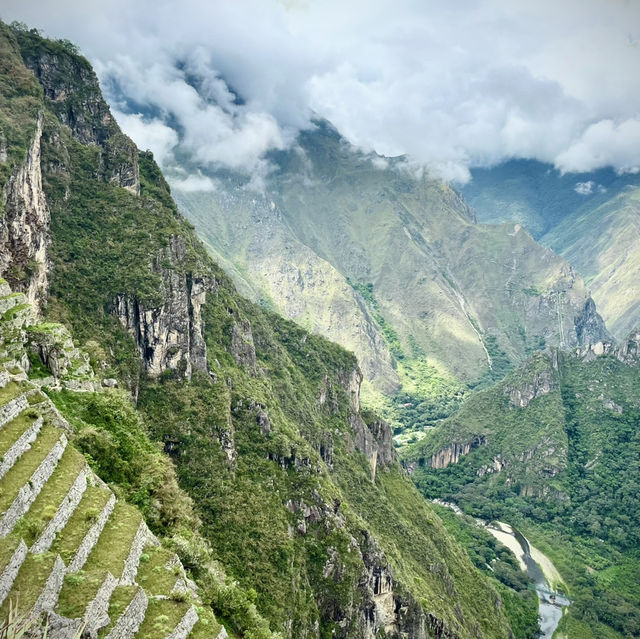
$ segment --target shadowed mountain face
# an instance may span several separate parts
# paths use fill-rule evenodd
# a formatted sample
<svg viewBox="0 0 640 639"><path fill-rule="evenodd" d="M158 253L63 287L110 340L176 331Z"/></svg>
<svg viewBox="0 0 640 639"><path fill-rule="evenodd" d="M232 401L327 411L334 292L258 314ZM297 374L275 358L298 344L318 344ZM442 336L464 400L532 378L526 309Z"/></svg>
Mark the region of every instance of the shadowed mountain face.
<svg viewBox="0 0 640 639"><path fill-rule="evenodd" d="M267 179L263 193L252 192L233 176L214 175L219 184L215 192L175 193L177 201L216 257L226 266L243 292L288 316L309 329L332 338L356 353L366 376L376 389L387 394L412 385L418 395L446 385L459 389L451 379L467 383L500 378L511 364L523 361L528 353L545 345L574 346L587 339L598 339L605 334L582 280L564 260L535 242L520 224L480 225L459 193L442 182L410 171L402 161L366 156L349 146L330 125L321 121L315 130L301 133L296 149L272 156L275 170Z"/></svg>
<svg viewBox="0 0 640 639"><path fill-rule="evenodd" d="M617 174L610 168L589 173L561 175L549 165L533 161L512 161L491 169L481 169L473 171L473 180L461 190L477 213L479 221L495 223L513 221L522 224L544 245L566 258L573 267L584 276L599 310L609 329L620 340L640 322L640 174Z"/></svg>

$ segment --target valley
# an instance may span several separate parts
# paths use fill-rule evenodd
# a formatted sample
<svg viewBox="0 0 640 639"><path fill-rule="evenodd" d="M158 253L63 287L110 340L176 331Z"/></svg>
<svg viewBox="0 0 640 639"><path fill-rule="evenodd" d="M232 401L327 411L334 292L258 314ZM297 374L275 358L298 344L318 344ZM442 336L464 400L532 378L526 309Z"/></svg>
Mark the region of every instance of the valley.
<svg viewBox="0 0 640 639"><path fill-rule="evenodd" d="M11 639L628 639L640 636L640 401L639 174L629 163L576 173L521 155L455 150L461 165L417 161L405 152L378 154L338 118L340 129L319 111L278 96L279 112L251 93L249 55L226 59L238 88L220 70L209 76L208 49L181 41L171 53L158 47L152 19L138 55L154 58L142 76L127 56L89 60L66 38L55 39L22 22L0 25L0 636ZM268 84L280 66L260 60L260 80ZM316 94L327 77L314 76L301 95ZM282 5L283 16L310 9ZM118 40L101 45L107 58ZM296 124L282 124L299 108Z"/></svg>

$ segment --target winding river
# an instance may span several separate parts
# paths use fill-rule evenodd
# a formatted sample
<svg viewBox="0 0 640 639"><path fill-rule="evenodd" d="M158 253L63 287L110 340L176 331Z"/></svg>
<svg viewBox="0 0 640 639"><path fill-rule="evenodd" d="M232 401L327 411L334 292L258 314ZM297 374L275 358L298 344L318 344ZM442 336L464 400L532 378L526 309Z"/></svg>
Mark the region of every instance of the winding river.
<svg viewBox="0 0 640 639"><path fill-rule="evenodd" d="M530 544L528 540L516 529L499 521L498 527L491 525L486 526L488 531L515 554L522 569L525 570L534 583L539 600L539 615L540 635L541 639L551 639L562 617L562 608L570 604L569 600L561 594L555 591L555 585L561 581L561 577L549 559Z"/></svg>
<svg viewBox="0 0 640 639"><path fill-rule="evenodd" d="M499 541L514 553L522 570L526 572L533 581L539 600L539 615L540 639L551 639L563 615L562 608L569 605L570 601L560 593L555 591L556 586L562 582L562 578L549 558L531 544L521 532L507 524L498 521L496 525L477 519L477 523L485 528ZM434 503L450 508L458 514L462 514L461 509L455 504L441 500L435 498Z"/></svg>

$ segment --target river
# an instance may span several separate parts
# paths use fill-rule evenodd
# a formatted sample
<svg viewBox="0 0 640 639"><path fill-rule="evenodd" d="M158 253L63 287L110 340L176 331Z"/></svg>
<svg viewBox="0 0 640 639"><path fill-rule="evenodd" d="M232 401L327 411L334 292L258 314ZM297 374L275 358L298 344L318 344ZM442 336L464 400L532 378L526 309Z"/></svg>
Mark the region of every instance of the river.
<svg viewBox="0 0 640 639"><path fill-rule="evenodd" d="M562 608L570 604L569 600L560 593L555 591L556 585L561 582L561 577L549 559L537 549L516 529L502 522L498 522L499 528L492 525L487 526L488 531L515 554L522 569L526 571L534 583L539 600L539 622L541 639L551 639L562 617Z"/></svg>
<svg viewBox="0 0 640 639"><path fill-rule="evenodd" d="M485 527L496 539L511 550L516 557L522 570L526 572L533 581L539 600L539 615L540 639L551 639L563 615L562 607L570 605L570 601L560 593L556 592L557 585L562 584L562 578L549 558L536 548L516 529L502 522L497 522L496 526L479 519L475 519L478 525ZM435 503L449 508L458 514L462 514L461 509L453 503L435 499Z"/></svg>

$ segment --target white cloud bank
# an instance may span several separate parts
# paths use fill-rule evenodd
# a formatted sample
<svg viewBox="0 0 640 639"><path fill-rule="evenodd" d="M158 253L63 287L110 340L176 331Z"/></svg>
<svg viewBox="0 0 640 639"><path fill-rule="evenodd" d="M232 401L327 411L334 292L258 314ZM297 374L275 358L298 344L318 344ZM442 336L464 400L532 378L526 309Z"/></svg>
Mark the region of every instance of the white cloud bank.
<svg viewBox="0 0 640 639"><path fill-rule="evenodd" d="M116 115L123 126L140 146L151 148L165 166L177 154L188 154L198 165L227 166L260 175L266 170L264 152L287 147L315 113L330 120L353 144L384 155L406 154L449 179L465 180L470 166L493 164L513 156L552 162L563 172L588 171L608 164L623 172L640 168L640 2L630 0L519 0L376 0L184 0L179 5L168 0L112 1L72 0L50 3L39 0L3 0L0 12L4 20L22 20L52 35L75 40L95 65L106 89L117 83L134 113ZM111 92L114 101L124 96Z"/></svg>

